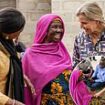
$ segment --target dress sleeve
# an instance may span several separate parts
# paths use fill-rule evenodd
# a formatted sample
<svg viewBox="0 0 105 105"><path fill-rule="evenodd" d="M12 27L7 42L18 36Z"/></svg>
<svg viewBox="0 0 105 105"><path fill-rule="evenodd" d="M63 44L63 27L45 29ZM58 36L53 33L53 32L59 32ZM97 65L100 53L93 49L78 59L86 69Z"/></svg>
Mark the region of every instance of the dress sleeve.
<svg viewBox="0 0 105 105"><path fill-rule="evenodd" d="M10 97L8 97L0 92L0 105L5 105L7 102L9 98Z"/></svg>
<svg viewBox="0 0 105 105"><path fill-rule="evenodd" d="M75 39L73 51L73 69L79 62L79 50L78 46L77 37Z"/></svg>
<svg viewBox="0 0 105 105"><path fill-rule="evenodd" d="M4 94L5 93L4 89L5 91L5 85L7 78L6 78L9 71L9 60L7 56L2 52L4 51L0 51L0 105L5 105L7 102L9 98L9 97Z"/></svg>

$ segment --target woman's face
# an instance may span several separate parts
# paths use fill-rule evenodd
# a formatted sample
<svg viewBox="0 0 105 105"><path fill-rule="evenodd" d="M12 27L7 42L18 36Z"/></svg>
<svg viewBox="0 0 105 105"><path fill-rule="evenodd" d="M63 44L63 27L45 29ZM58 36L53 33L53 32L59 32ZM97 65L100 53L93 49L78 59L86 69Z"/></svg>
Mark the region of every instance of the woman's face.
<svg viewBox="0 0 105 105"><path fill-rule="evenodd" d="M79 15L78 17L80 24L81 28L85 30L84 31L85 33L90 35L96 33L98 30L98 22L94 20L90 20L88 19L83 15Z"/></svg>
<svg viewBox="0 0 105 105"><path fill-rule="evenodd" d="M7 35L9 40L17 39L22 31L23 30L19 30L19 31L12 33L6 34L8 33L3 33L3 37L4 35L6 37Z"/></svg>
<svg viewBox="0 0 105 105"><path fill-rule="evenodd" d="M46 39L45 38L45 42L49 42L47 43L53 42L57 42L61 41L63 34L64 31L62 22L58 21L53 21L49 27Z"/></svg>

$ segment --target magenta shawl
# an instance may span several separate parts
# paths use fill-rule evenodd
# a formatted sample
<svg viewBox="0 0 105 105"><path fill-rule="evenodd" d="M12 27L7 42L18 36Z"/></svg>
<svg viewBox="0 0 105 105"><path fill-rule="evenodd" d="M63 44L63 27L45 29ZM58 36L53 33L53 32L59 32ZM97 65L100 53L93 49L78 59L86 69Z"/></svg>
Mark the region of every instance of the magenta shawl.
<svg viewBox="0 0 105 105"><path fill-rule="evenodd" d="M89 103L92 97L91 93L88 91L87 87L83 81L83 80L80 81L78 80L81 74L81 71L79 70L74 70L71 75L70 79L69 83L70 81L70 87L69 85L70 93L76 105L89 105Z"/></svg>
<svg viewBox="0 0 105 105"><path fill-rule="evenodd" d="M62 19L56 15L52 14L49 14L42 16L38 22L37 26L36 33L34 41L34 43L31 47L27 49L24 56L22 60L22 64L24 73L29 77L31 81L34 85L36 91L36 95L33 99L32 96L28 89L25 89L25 101L26 105L40 105L41 95L42 90L47 83L55 78L66 69L70 70L72 69L70 56L69 55L62 42L56 43L42 43L45 37L48 30L48 28L52 21L56 18L57 18L61 19L62 23L63 23Z"/></svg>

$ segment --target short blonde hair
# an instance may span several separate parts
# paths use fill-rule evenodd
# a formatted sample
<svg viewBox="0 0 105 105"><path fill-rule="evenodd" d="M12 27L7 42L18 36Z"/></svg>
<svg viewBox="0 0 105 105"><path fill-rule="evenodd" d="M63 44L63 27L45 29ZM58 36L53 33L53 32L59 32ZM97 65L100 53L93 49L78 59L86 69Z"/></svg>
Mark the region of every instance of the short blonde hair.
<svg viewBox="0 0 105 105"><path fill-rule="evenodd" d="M83 15L87 17L87 19L91 20L95 20L99 21L103 23L105 23L102 9L100 7L96 2L87 2L89 3L84 3L81 7L77 9L76 15L79 16L79 15Z"/></svg>

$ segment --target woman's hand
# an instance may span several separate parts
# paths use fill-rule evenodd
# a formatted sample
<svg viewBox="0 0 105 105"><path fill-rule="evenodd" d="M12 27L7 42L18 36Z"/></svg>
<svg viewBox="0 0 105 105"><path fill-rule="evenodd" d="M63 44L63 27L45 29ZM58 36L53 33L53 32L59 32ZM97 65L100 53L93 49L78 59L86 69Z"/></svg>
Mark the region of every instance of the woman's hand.
<svg viewBox="0 0 105 105"><path fill-rule="evenodd" d="M102 90L96 93L95 93L93 97L96 97L97 98L102 96L105 92L105 88L102 89Z"/></svg>
<svg viewBox="0 0 105 105"><path fill-rule="evenodd" d="M13 99L12 101L12 99L8 99L7 103L4 105L26 105L18 101Z"/></svg>
<svg viewBox="0 0 105 105"><path fill-rule="evenodd" d="M97 98L101 96L101 94L100 93L96 93L96 95L95 93L93 97Z"/></svg>
<svg viewBox="0 0 105 105"><path fill-rule="evenodd" d="M35 89L33 85L29 79L25 74L24 76L24 80L26 84L29 88L32 94L35 95L36 95Z"/></svg>

